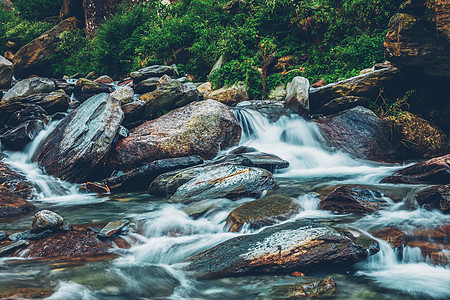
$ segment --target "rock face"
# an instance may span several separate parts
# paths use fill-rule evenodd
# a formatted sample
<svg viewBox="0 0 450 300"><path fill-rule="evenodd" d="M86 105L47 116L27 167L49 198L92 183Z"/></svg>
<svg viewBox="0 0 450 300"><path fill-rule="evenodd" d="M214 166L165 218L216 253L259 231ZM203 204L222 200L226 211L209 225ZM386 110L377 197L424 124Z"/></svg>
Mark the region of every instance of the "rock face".
<svg viewBox="0 0 450 300"><path fill-rule="evenodd" d="M410 5L404 7L404 12L394 15L389 22L389 29L384 44L386 51L386 56L389 61L400 67L416 67L422 70L429 75L450 77L450 16L449 18L450 4L445 0L434 0L428 1L422 0L410 1Z"/></svg>
<svg viewBox="0 0 450 300"><path fill-rule="evenodd" d="M229 231L236 232L240 231L240 230L244 224L248 224L251 228L255 229L275 224L280 221L286 220L297 213L299 209L299 206L293 198L281 195L270 195L255 201L246 203L231 211L226 220L226 226L229 226Z"/></svg>
<svg viewBox="0 0 450 300"><path fill-rule="evenodd" d="M32 197L33 190L35 186L34 184L26 180L25 176L21 175L14 171L7 165L4 162L0 161L0 185L6 188L13 193L25 199Z"/></svg>
<svg viewBox="0 0 450 300"><path fill-rule="evenodd" d="M222 198L237 199L245 196L254 197L260 196L265 190L269 190L275 188L275 183L271 173L267 170L224 163L216 165L195 167L177 172L166 173L159 176L153 181L148 190L150 194L167 196L171 196L170 201L177 202L188 203L213 198Z"/></svg>
<svg viewBox="0 0 450 300"><path fill-rule="evenodd" d="M160 174L197 165L202 163L203 159L198 156L190 156L188 157L172 158L157 160L146 165L128 172L126 172L116 177L108 178L105 183L111 191L126 191L128 192L133 191L146 190L151 182Z"/></svg>
<svg viewBox="0 0 450 300"><path fill-rule="evenodd" d="M34 205L27 201L22 197L12 192L6 187L4 185L0 185L0 217L5 217L18 215L30 212L34 210Z"/></svg>
<svg viewBox="0 0 450 300"><path fill-rule="evenodd" d="M385 69L376 70L372 72L354 77L335 83L330 84L317 88L311 88L309 96L310 108L311 114L315 113L324 105L334 99L346 96L357 96L371 98L375 99L380 92L380 89L388 88L391 86L396 86L396 81L400 76L399 70L395 68L383 68Z"/></svg>
<svg viewBox="0 0 450 300"><path fill-rule="evenodd" d="M24 149L26 145L32 141L39 133L40 131L44 129L45 124L39 120L31 120L23 123L17 127L10 130L5 133L0 139L2 144L6 149L16 151L20 151Z"/></svg>
<svg viewBox="0 0 450 300"><path fill-rule="evenodd" d="M416 195L416 200L419 205L429 210L436 209L440 210L444 213L449 214L450 212L450 184L446 184L448 185L436 186L432 187L422 191Z"/></svg>
<svg viewBox="0 0 450 300"><path fill-rule="evenodd" d="M375 241L371 240L368 246L363 246L356 243L350 238L330 227L309 221L297 221L265 229L259 233L252 235L240 236L224 242L217 246L189 258L189 269L199 272L201 276L214 277L244 275L250 273L268 273L292 271L342 267L348 266L366 258L369 250L372 254L378 252L378 245Z"/></svg>
<svg viewBox="0 0 450 300"><path fill-rule="evenodd" d="M345 110L350 109L357 106L361 106L368 107L370 102L368 98L355 96L345 96L334 99L327 103L322 106L317 112L317 114L328 115L332 114L336 114Z"/></svg>
<svg viewBox="0 0 450 300"><path fill-rule="evenodd" d="M18 50L14 57L14 71L16 76L20 78L24 78L31 75L50 75L50 65L47 60L51 56L55 54L56 49L56 45L60 40L60 36L62 32L78 28L77 27L77 19L73 17L63 21L48 31L45 32L40 36Z"/></svg>
<svg viewBox="0 0 450 300"><path fill-rule="evenodd" d="M123 117L123 113L118 100L106 94L100 94L90 98L59 123L56 129L46 138L37 151L35 159L49 174L71 182L83 182L95 167L102 163L109 150L118 130Z"/></svg>
<svg viewBox="0 0 450 300"><path fill-rule="evenodd" d="M20 81L12 88L5 94L3 96L1 103L4 104L13 101L17 98L41 93L49 93L55 91L55 83L51 80L46 78L36 77L31 77L33 78L28 78Z"/></svg>
<svg viewBox="0 0 450 300"><path fill-rule="evenodd" d="M158 81L156 89L151 93L142 95L139 99L146 101L146 105L145 114L148 119L153 119L173 109L184 106L189 103L200 100L201 96L195 85L191 83L185 84L181 84L178 80L170 78L168 75L165 75Z"/></svg>
<svg viewBox="0 0 450 300"><path fill-rule="evenodd" d="M177 74L176 70L171 66L153 65L130 73L130 77L132 78L134 83L137 84L142 81L149 78L154 77L160 78L164 75L172 76L176 76Z"/></svg>
<svg viewBox="0 0 450 300"><path fill-rule="evenodd" d="M407 152L410 152L414 156L418 156L427 158L431 158L443 155L448 153L448 149L449 141L446 135L438 128L429 122L416 115L407 112L403 112L395 117L390 117L389 120L395 124L400 126L401 130L401 136L402 144L407 148Z"/></svg>
<svg viewBox="0 0 450 300"><path fill-rule="evenodd" d="M51 211L47 210L42 210L38 212L37 212L34 216L31 227L31 232L37 232L44 231L48 229L52 229L50 230L56 229L63 225L64 222L62 217L59 215Z"/></svg>
<svg viewBox="0 0 450 300"><path fill-rule="evenodd" d="M0 88L10 88L11 83L13 75L13 64L8 60L4 57L0 55Z"/></svg>
<svg viewBox="0 0 450 300"><path fill-rule="evenodd" d="M359 106L345 111L340 114L331 116L318 120L317 123L322 131L330 146L348 153L357 158L382 161L392 159L397 156L400 145L399 135L389 122L379 118L370 110Z"/></svg>
<svg viewBox="0 0 450 300"><path fill-rule="evenodd" d="M379 191L355 186L342 186L337 188L321 201L318 209L326 210L342 214L347 214L351 213L362 214L371 213L389 204L383 199L384 196Z"/></svg>
<svg viewBox="0 0 450 300"><path fill-rule="evenodd" d="M220 89L211 91L204 94L204 99L212 99L220 102L225 104L229 106L233 106L241 102L249 100L248 90L244 83L240 82L230 87L224 87Z"/></svg>
<svg viewBox="0 0 450 300"><path fill-rule="evenodd" d="M241 129L231 111L224 105L213 100L208 100L193 103L165 114L159 118L145 123L131 130L130 136L119 141L112 152L109 164L110 170L121 170L126 171L137 168L156 160L166 158L199 155L206 160L215 156L220 149L225 149L238 143L240 139Z"/></svg>
<svg viewBox="0 0 450 300"><path fill-rule="evenodd" d="M303 77L297 76L287 85L287 93L284 104L285 108L289 108L295 111L299 115L308 118L309 116L309 93L310 85L308 79Z"/></svg>
<svg viewBox="0 0 450 300"><path fill-rule="evenodd" d="M431 159L424 162L421 162L395 172L392 175L385 178L380 182L385 183L391 183L414 184L450 184L450 154L447 155Z"/></svg>

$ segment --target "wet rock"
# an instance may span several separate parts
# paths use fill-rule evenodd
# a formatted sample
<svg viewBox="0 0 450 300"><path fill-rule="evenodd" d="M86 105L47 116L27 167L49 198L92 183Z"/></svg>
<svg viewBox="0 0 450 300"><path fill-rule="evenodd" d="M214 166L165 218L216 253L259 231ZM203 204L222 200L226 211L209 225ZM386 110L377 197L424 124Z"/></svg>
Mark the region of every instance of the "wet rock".
<svg viewBox="0 0 450 300"><path fill-rule="evenodd" d="M80 189L84 191L100 194L106 194L110 193L110 188L106 185L101 184L103 183L90 182L88 182L80 186Z"/></svg>
<svg viewBox="0 0 450 300"><path fill-rule="evenodd" d="M182 209L188 216L195 219L200 217L208 212L216 209L220 209L222 208L229 203L229 200L225 199L208 199L197 202L195 202L187 206Z"/></svg>
<svg viewBox="0 0 450 300"><path fill-rule="evenodd" d="M158 81L161 79L158 77L150 77L140 82L135 86L134 91L139 94L143 94L151 92L153 92L157 87Z"/></svg>
<svg viewBox="0 0 450 300"><path fill-rule="evenodd" d="M347 110L337 115L330 116L316 121L318 125L331 147L337 149L342 150L357 158L370 160L383 161L393 159L397 157L400 144L399 132L386 120L378 118L371 110L359 106L354 108Z"/></svg>
<svg viewBox="0 0 450 300"><path fill-rule="evenodd" d="M406 234L402 231L398 229L392 228L386 228L373 233L375 237L383 240L389 243L394 248L401 248L406 245L407 239L407 238Z"/></svg>
<svg viewBox="0 0 450 300"><path fill-rule="evenodd" d="M401 137L402 143L405 147L407 152L411 153L412 156L430 158L440 156L448 153L449 140L442 130L420 117L411 113L405 111L393 117L387 118L396 125L400 126L401 130Z"/></svg>
<svg viewBox="0 0 450 300"><path fill-rule="evenodd" d="M10 243L5 246L1 246L0 249L0 257L3 256L4 256L14 251L27 245L28 245L28 242L24 240L20 240L12 243Z"/></svg>
<svg viewBox="0 0 450 300"><path fill-rule="evenodd" d="M7 233L3 231L0 231L0 242L6 239L7 235Z"/></svg>
<svg viewBox="0 0 450 300"><path fill-rule="evenodd" d="M438 186L431 187L418 193L416 196L416 200L418 204L428 210L438 209L444 213L449 214L450 212L450 184Z"/></svg>
<svg viewBox="0 0 450 300"><path fill-rule="evenodd" d="M94 80L94 82L106 85L107 84L111 84L115 81L112 78L107 75L103 75Z"/></svg>
<svg viewBox="0 0 450 300"><path fill-rule="evenodd" d="M21 214L28 213L34 210L35 206L24 198L12 192L6 187L4 185L0 185L0 217L16 216Z"/></svg>
<svg viewBox="0 0 450 300"><path fill-rule="evenodd" d="M248 89L243 82L239 82L230 87L224 87L217 90L213 90L209 92L204 93L204 99L212 99L227 105L228 106L234 106L238 103L249 100Z"/></svg>
<svg viewBox="0 0 450 300"><path fill-rule="evenodd" d="M0 55L0 88L6 88L6 89L10 88L13 75L14 74L13 69L13 64L9 60L4 57Z"/></svg>
<svg viewBox="0 0 450 300"><path fill-rule="evenodd" d="M62 90L58 90L50 93L44 93L34 94L26 96L18 97L11 100L10 103L15 102L20 102L20 103L36 105L44 109L46 113L51 114L58 112L66 112L69 105L70 99L68 95Z"/></svg>
<svg viewBox="0 0 450 300"><path fill-rule="evenodd" d="M38 120L47 125L49 119L47 113L39 106L32 104L24 104L26 105L21 105L19 109L12 114L7 120L6 127L9 128L13 128L22 124L22 123L27 121ZM4 106L10 106L9 104Z"/></svg>
<svg viewBox="0 0 450 300"><path fill-rule="evenodd" d="M267 98L270 100L280 101L285 100L287 93L285 84L281 84L269 91Z"/></svg>
<svg viewBox="0 0 450 300"><path fill-rule="evenodd" d="M424 183L429 184L450 184L450 154L448 154L443 156L435 158L422 162L413 165L395 172L392 175L385 178L380 182L384 183L390 183L413 184L420 184Z"/></svg>
<svg viewBox="0 0 450 300"><path fill-rule="evenodd" d="M250 100L252 101L247 101L239 103L236 107L235 111L238 112L240 108L252 109L257 111L264 115L268 118L270 122L274 122L278 120L282 116L287 115L287 113L282 102L275 101L269 100ZM239 114L236 115L239 117Z"/></svg>
<svg viewBox="0 0 450 300"><path fill-rule="evenodd" d="M56 54L56 46L60 40L62 32L78 28L77 27L77 22L76 18L72 17L61 22L51 29L45 32L37 38L19 49L15 54L14 59L14 69L15 75L19 78L24 78L31 75L41 75L46 76L51 73L51 64L47 61L52 55Z"/></svg>
<svg viewBox="0 0 450 300"><path fill-rule="evenodd" d="M17 127L10 130L3 134L0 139L2 144L7 150L20 151L24 149L26 145L32 141L39 133L40 131L44 129L45 124L39 120L30 120L32 121L27 121L23 123Z"/></svg>
<svg viewBox="0 0 450 300"><path fill-rule="evenodd" d="M55 292L54 290L39 288L29 288L31 287L23 288L16 288L10 287L6 289L3 289L0 293L0 298L3 299L42 299L46 298L50 296Z"/></svg>
<svg viewBox="0 0 450 300"><path fill-rule="evenodd" d="M53 231L49 229L38 232L32 232L29 230L27 230L23 232L15 233L10 235L9 238L11 241L26 240L36 240L44 238L48 236L53 233Z"/></svg>
<svg viewBox="0 0 450 300"><path fill-rule="evenodd" d="M284 169L289 167L289 162L286 161L282 159L275 155L261 152L254 152L250 153L243 153L238 155L248 159L249 159L252 164L256 167L263 168L272 172L276 171L274 170Z"/></svg>
<svg viewBox="0 0 450 300"><path fill-rule="evenodd" d="M310 108L311 114L315 113L324 105L334 99L346 96L355 96L366 97L370 99L374 99L378 96L380 89L384 89L388 90L388 87L397 86L396 82L400 76L399 70L395 68L385 68L344 80L317 88L311 88L309 96Z"/></svg>
<svg viewBox="0 0 450 300"><path fill-rule="evenodd" d="M142 166L158 159L199 155L206 160L215 156L220 149L225 149L238 143L240 139L241 129L231 111L224 105L213 100L208 100L193 103L181 108L172 111L155 120L149 121L131 130L130 136L119 141L111 153L109 164L110 169L128 171Z"/></svg>
<svg viewBox="0 0 450 300"><path fill-rule="evenodd" d="M275 299L284 299L307 298L328 298L334 296L338 293L336 286L336 284L333 279L328 277L324 279L310 283L305 284L301 285L290 285L276 286L272 288L271 295Z"/></svg>
<svg viewBox="0 0 450 300"><path fill-rule="evenodd" d="M113 97L120 101L121 105L127 104L133 101L134 101L134 92L132 88L127 86L123 87L118 88L116 91L115 91L110 94Z"/></svg>
<svg viewBox="0 0 450 300"><path fill-rule="evenodd" d="M380 192L376 190L354 186L342 186L337 188L320 202L319 209L326 210L341 214L347 214L351 213L362 214L368 214L378 210L389 205L384 199L384 195Z"/></svg>
<svg viewBox="0 0 450 300"><path fill-rule="evenodd" d="M12 101L16 98L27 96L35 94L46 93L50 93L55 91L55 83L51 79L39 77L32 77L20 81L14 85L11 89L9 89L7 93L3 95L2 99L1 104L4 104Z"/></svg>
<svg viewBox="0 0 450 300"><path fill-rule="evenodd" d="M132 78L134 83L137 84L142 81L149 78L154 77L160 78L164 75L172 76L176 76L177 75L173 67L171 66L153 65L130 73L130 77Z"/></svg>
<svg viewBox="0 0 450 300"><path fill-rule="evenodd" d="M172 158L157 160L141 167L114 177L109 178L104 181L106 185L110 190L115 192L120 191L125 191L129 192L133 191L146 190L151 182L160 174L201 164L204 160L199 156L190 156L188 157Z"/></svg>
<svg viewBox="0 0 450 300"><path fill-rule="evenodd" d="M322 106L317 112L317 114L327 115L334 114L338 113L351 108L358 106L368 107L370 102L368 98L355 96L345 96L334 99L327 103Z"/></svg>
<svg viewBox="0 0 450 300"><path fill-rule="evenodd" d="M21 175L14 171L4 162L0 161L0 188L4 188L8 189L8 190L21 198L27 199L32 197L33 193L33 189L35 188L35 185L27 180L25 176Z"/></svg>
<svg viewBox="0 0 450 300"><path fill-rule="evenodd" d="M98 234L99 239L100 238L108 238L117 233L125 231L128 225L129 225L129 221L127 220L121 220L119 221L109 222L106 226L102 228Z"/></svg>
<svg viewBox="0 0 450 300"><path fill-rule="evenodd" d="M20 256L28 258L43 258L48 259L52 258L65 259L81 257L88 257L102 255L109 255L111 249L117 246L120 248L129 248L130 246L127 242L120 238L116 238L101 240L98 238L96 233L84 227L79 226L70 231L61 231L55 232L49 236L39 240L33 241L29 241L29 245L24 249L12 253L13 256Z"/></svg>
<svg viewBox="0 0 450 300"><path fill-rule="evenodd" d="M138 101L133 101L129 103L122 105L122 109L124 114L124 120L122 125L129 129L135 128L143 123L145 119L145 102L140 100L136 100Z"/></svg>
<svg viewBox="0 0 450 300"><path fill-rule="evenodd" d="M256 148L248 146L239 146L229 152L229 154L240 154L249 153L260 152Z"/></svg>
<svg viewBox="0 0 450 300"><path fill-rule="evenodd" d="M248 224L251 228L255 229L275 224L280 221L286 220L297 213L299 210L299 205L296 203L294 198L281 195L270 195L257 200L246 203L231 211L226 220L226 224L229 228L229 231L236 232L240 231L244 224Z"/></svg>
<svg viewBox="0 0 450 300"><path fill-rule="evenodd" d="M293 79L287 86L287 94L285 100L284 107L289 108L295 111L299 115L308 118L309 116L309 93L310 85L308 79L298 76L293 78Z"/></svg>
<svg viewBox="0 0 450 300"><path fill-rule="evenodd" d="M74 92L78 94L87 94L89 95L103 93L107 93L110 91L108 87L99 83L84 78L80 78L76 83Z"/></svg>
<svg viewBox="0 0 450 300"><path fill-rule="evenodd" d="M414 231L407 236L407 245L411 247L416 247L420 248L422 256L432 263L438 265L447 266L450 262L450 258L448 254L450 250L450 246L448 242L450 239L450 225L443 225L435 228L423 229L418 229Z"/></svg>
<svg viewBox="0 0 450 300"><path fill-rule="evenodd" d="M63 218L59 215L51 211L47 210L42 210L38 212L34 215L34 216L31 227L31 232L38 232L43 231L49 229L54 229L58 228L63 225Z"/></svg>
<svg viewBox="0 0 450 300"><path fill-rule="evenodd" d="M225 164L190 168L176 173L162 174L153 181L148 190L149 194L161 194L172 195L170 201L174 202L189 203L206 199L217 198L222 198L237 199L243 197L259 197L265 190L269 190L275 188L275 183L271 173L267 170L256 168Z"/></svg>
<svg viewBox="0 0 450 300"><path fill-rule="evenodd" d="M96 167L102 164L111 147L112 142L116 135L123 118L123 113L120 107L118 100L107 94L100 94L90 98L60 122L55 129L41 144L38 149L34 158L49 174L71 182L83 182L91 173Z"/></svg>
<svg viewBox="0 0 450 300"><path fill-rule="evenodd" d="M187 259L190 264L187 269L197 271L201 277L211 277L243 275L254 272L258 274L299 271L305 271L313 269L328 269L349 266L368 257L368 249L353 242L351 238L343 235L331 227L310 221L296 221L268 228L256 234L240 236L224 242L208 250L202 252ZM373 240L374 245L378 244Z"/></svg>
<svg viewBox="0 0 450 300"><path fill-rule="evenodd" d="M146 101L146 105L145 114L147 118L153 119L173 109L181 107L189 103L200 100L200 93L197 91L196 86L191 83L185 84L181 84L178 80L169 78L171 77L165 75L158 81L156 90L148 94L141 95L140 99Z"/></svg>

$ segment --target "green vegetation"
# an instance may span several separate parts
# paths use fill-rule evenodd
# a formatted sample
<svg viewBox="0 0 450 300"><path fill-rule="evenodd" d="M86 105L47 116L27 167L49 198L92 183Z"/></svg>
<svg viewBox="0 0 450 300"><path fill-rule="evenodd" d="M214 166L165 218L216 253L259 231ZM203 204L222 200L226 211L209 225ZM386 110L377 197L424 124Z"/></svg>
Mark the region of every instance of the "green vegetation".
<svg viewBox="0 0 450 300"><path fill-rule="evenodd" d="M91 70L117 77L124 76L133 70L154 64L177 64L185 73L193 75L197 81L207 80L211 68L220 56L224 56L225 65L209 77L214 87L218 88L224 85L231 85L238 81L244 81L250 88L250 98L260 98L267 91L281 83L287 83L296 75L306 76L312 83L324 78L327 83L357 75L361 69L371 67L374 63L383 61L383 43L389 19L395 12L402 1L366 0L181 0L170 6L163 5L158 1L132 6L125 5L99 29L98 36L91 41L85 39L81 30L65 34L58 48L58 53L51 60L55 75L71 75L77 72L84 73ZM289 56L282 68L275 67L278 58ZM19 33L25 38L25 33Z"/></svg>
<svg viewBox="0 0 450 300"><path fill-rule="evenodd" d="M13 2L15 7L19 12L21 17L26 20L43 21L48 17L57 16L59 15L59 11L61 7L63 0L14 0Z"/></svg>

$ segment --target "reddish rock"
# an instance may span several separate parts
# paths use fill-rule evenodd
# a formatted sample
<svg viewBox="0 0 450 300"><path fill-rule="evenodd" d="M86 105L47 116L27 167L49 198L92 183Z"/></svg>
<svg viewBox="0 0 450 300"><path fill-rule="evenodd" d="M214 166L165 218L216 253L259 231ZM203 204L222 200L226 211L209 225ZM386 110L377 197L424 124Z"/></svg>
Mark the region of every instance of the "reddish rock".
<svg viewBox="0 0 450 300"><path fill-rule="evenodd" d="M422 191L416 195L416 200L419 205L429 210L436 209L440 210L444 213L450 213L450 184L440 186L435 186Z"/></svg>
<svg viewBox="0 0 450 300"><path fill-rule="evenodd" d="M170 112L157 119L149 121L131 130L130 136L119 141L111 153L109 164L109 169L128 171L142 166L158 159L199 155L206 160L215 156L220 149L225 149L238 143L240 139L241 129L232 112L225 105L213 100L207 100L192 103L188 105Z"/></svg>
<svg viewBox="0 0 450 300"><path fill-rule="evenodd" d="M387 242L394 248L400 248L406 245L407 239L406 240L406 235L403 231L393 228L386 228L373 233L373 237L374 236Z"/></svg>
<svg viewBox="0 0 450 300"><path fill-rule="evenodd" d="M94 80L94 82L104 84L110 84L114 82L114 80L110 77L107 75L103 75Z"/></svg>
<svg viewBox="0 0 450 300"><path fill-rule="evenodd" d="M420 247L423 257L428 257L432 263L440 265L448 265L450 262L450 258L448 254L450 250L450 225L446 225L431 229L421 229L415 231L407 237L408 241L407 245L411 247Z"/></svg>
<svg viewBox="0 0 450 300"><path fill-rule="evenodd" d="M387 205L386 201L383 198L383 194L378 191L366 188L355 186L342 186L337 188L321 201L318 209L327 210L341 214L355 213L362 214L371 213Z"/></svg>
<svg viewBox="0 0 450 300"><path fill-rule="evenodd" d="M23 198L12 192L9 189L2 185L0 185L0 217L14 216L30 212L34 210L35 206Z"/></svg>
<svg viewBox="0 0 450 300"><path fill-rule="evenodd" d="M117 238L101 240L97 237L97 233L91 230L86 228L88 226L80 226L70 231L66 231L56 232L42 239L34 241L30 239L30 244L25 248L15 252L10 256L22 256L28 258L46 258L44 259L56 258L60 259L93 256L109 254L109 250L117 246L121 248L130 248L129 244L121 238Z"/></svg>
<svg viewBox="0 0 450 300"><path fill-rule="evenodd" d="M0 183L1 187L5 187L11 192L15 194L24 199L31 198L33 193L33 189L35 188L34 184L26 180L25 176L19 174L14 171L4 162L0 161Z"/></svg>
<svg viewBox="0 0 450 300"><path fill-rule="evenodd" d="M400 133L388 121L378 118L370 109L359 106L348 110L339 114L326 117L316 121L330 147L335 149L342 150L357 158L379 161L383 161L395 159L398 155L398 150L400 147Z"/></svg>
<svg viewBox="0 0 450 300"><path fill-rule="evenodd" d="M5 289L0 292L0 298L3 299L41 299L46 298L54 293L54 290L45 289L41 288L34 288L10 287Z"/></svg>
<svg viewBox="0 0 450 300"><path fill-rule="evenodd" d="M418 184L426 183L431 184L450 184L450 154L448 154L443 156L431 159L424 162L421 162L395 172L392 175L385 178L380 182L384 183Z"/></svg>

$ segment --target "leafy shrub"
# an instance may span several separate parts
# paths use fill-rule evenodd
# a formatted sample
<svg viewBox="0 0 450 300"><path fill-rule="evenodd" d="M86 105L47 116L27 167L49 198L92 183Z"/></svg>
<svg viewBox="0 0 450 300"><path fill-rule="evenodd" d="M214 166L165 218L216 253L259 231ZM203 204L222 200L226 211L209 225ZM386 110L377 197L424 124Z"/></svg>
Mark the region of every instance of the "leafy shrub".
<svg viewBox="0 0 450 300"><path fill-rule="evenodd" d="M4 55L3 54L6 50L6 43L7 39L6 34L7 31L18 22L18 20L14 12L12 11L8 11L0 7L0 55Z"/></svg>
<svg viewBox="0 0 450 300"><path fill-rule="evenodd" d="M39 36L46 31L52 28L55 25L45 22L24 20L8 30L5 35L8 40L16 42L20 45L24 45L30 42Z"/></svg>
<svg viewBox="0 0 450 300"><path fill-rule="evenodd" d="M59 15L59 11L62 5L63 0L15 0L14 3L15 8L19 11L22 18L28 20L43 20L48 17L55 16Z"/></svg>

